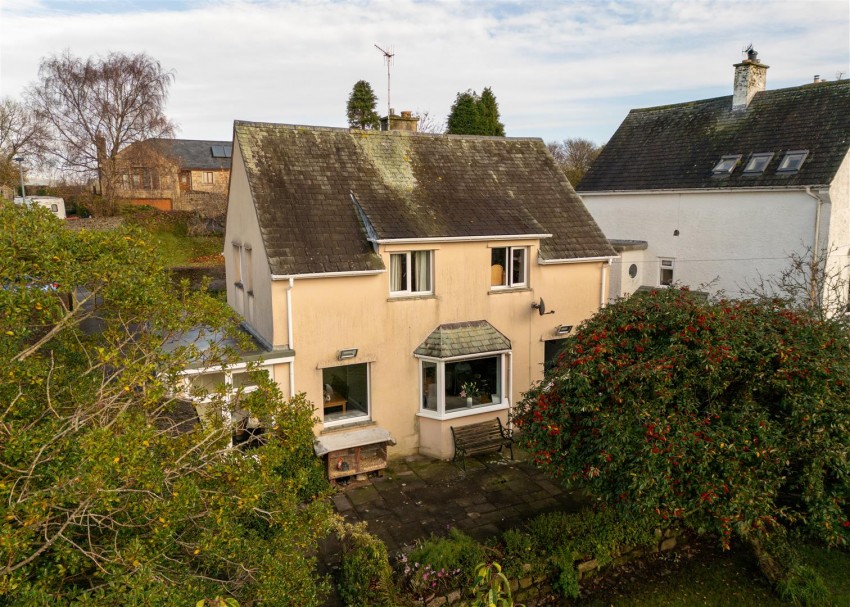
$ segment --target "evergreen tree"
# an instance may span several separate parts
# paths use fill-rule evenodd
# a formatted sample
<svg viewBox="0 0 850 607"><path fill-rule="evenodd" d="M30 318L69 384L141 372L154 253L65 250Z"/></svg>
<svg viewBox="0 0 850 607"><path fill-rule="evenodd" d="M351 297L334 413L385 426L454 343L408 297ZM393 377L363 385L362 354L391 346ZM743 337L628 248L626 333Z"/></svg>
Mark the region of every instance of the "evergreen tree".
<svg viewBox="0 0 850 607"><path fill-rule="evenodd" d="M348 100L347 107L347 117L350 126L362 129L380 129L380 121L376 110L377 98L370 84L364 80L360 80L354 85Z"/></svg>
<svg viewBox="0 0 850 607"><path fill-rule="evenodd" d="M498 105L491 89L487 87L480 96L474 90L458 93L447 120L447 133L455 134L505 136L504 126L499 120Z"/></svg>
<svg viewBox="0 0 850 607"><path fill-rule="evenodd" d="M485 87L478 102L479 111L483 133L481 134L497 136L505 136L504 124L500 122L498 106L495 96L489 86Z"/></svg>
<svg viewBox="0 0 850 607"><path fill-rule="evenodd" d="M458 93L447 120L447 134L469 134L474 135L483 134L481 128L481 118L478 105L479 97L475 91L469 90L462 93Z"/></svg>

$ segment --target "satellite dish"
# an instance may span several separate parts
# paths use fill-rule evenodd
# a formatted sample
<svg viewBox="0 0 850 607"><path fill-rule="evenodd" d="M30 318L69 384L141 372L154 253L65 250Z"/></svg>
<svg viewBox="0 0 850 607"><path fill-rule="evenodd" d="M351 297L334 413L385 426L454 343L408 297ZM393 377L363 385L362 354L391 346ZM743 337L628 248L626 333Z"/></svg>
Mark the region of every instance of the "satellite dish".
<svg viewBox="0 0 850 607"><path fill-rule="evenodd" d="M546 309L545 302L541 296L539 303L532 303L531 305L532 309L537 309L540 316L547 314ZM555 312L550 310L549 314L553 314Z"/></svg>

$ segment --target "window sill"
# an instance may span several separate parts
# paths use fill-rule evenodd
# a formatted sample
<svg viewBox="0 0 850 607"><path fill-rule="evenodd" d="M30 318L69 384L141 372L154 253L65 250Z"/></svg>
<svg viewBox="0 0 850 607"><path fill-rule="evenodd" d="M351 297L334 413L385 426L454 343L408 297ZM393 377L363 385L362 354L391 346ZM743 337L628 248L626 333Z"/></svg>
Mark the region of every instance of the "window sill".
<svg viewBox="0 0 850 607"><path fill-rule="evenodd" d="M331 431L335 432L341 429L357 428L377 425L371 418L365 416L362 418L347 419L335 421L331 420L332 421L322 420L323 428L320 432L321 435Z"/></svg>
<svg viewBox="0 0 850 607"><path fill-rule="evenodd" d="M491 288L488 292L489 295L503 294L510 293L529 292L533 290L530 287L524 286L522 287L509 287Z"/></svg>
<svg viewBox="0 0 850 607"><path fill-rule="evenodd" d="M390 302L400 301L421 300L437 299L436 295L433 293L422 294L413 294L409 295L405 294L393 295L391 294L387 301Z"/></svg>
<svg viewBox="0 0 850 607"><path fill-rule="evenodd" d="M511 407L506 398L502 403L485 406L479 406L455 410L441 415L437 412L425 410L420 410L417 414L418 416L439 421L446 421L486 413L507 410Z"/></svg>

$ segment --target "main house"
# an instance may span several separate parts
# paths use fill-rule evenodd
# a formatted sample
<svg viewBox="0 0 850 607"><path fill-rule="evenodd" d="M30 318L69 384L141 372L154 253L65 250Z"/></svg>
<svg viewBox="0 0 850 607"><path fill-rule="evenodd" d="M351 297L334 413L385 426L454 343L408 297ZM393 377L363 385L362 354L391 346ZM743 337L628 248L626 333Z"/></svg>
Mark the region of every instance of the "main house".
<svg viewBox="0 0 850 607"><path fill-rule="evenodd" d="M544 363L575 325L595 312L607 298L607 268L616 254L539 139L433 135L395 131L383 132L243 122L235 122L225 246L228 303L242 315L245 326L268 351L290 353L265 367L286 393L304 392L317 407L319 440L352 446L379 436L392 437L397 455L419 452L444 459L452 455L451 427L500 417L506 423L510 409L533 382L542 378Z"/></svg>
<svg viewBox="0 0 850 607"><path fill-rule="evenodd" d="M722 291L732 297L744 295L769 276L777 276L790 266L789 256L814 254L816 262L826 264L828 273L847 281L850 232L850 80L827 82L819 80L803 86L774 90L765 90L767 66L761 63L752 49L745 60L735 66L733 94L729 96L631 111L584 178L578 188L590 212L622 256L612 267L611 297L626 296L642 286L661 286L677 283L708 291Z"/></svg>
<svg viewBox="0 0 850 607"><path fill-rule="evenodd" d="M232 145L230 141L171 139L157 138L133 143L120 152L117 162L116 191L119 198L131 204L152 206L161 210L203 210L216 205L223 212L229 185Z"/></svg>

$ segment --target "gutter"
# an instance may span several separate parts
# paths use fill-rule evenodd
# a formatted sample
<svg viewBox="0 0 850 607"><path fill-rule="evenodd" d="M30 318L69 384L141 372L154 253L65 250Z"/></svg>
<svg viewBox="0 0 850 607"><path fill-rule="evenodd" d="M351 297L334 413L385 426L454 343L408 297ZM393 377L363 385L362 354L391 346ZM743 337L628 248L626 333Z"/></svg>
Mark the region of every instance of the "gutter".
<svg viewBox="0 0 850 607"><path fill-rule="evenodd" d="M272 281L276 281L287 280L291 281L296 278L302 279L355 276L374 275L386 272L385 268L380 270L348 271L317 273L293 274L287 274L283 275L273 274L271 276Z"/></svg>
<svg viewBox="0 0 850 607"><path fill-rule="evenodd" d="M581 258L559 259L540 259L538 255L538 265L568 264L579 263L601 262L612 263L612 261L619 256L602 256Z"/></svg>
<svg viewBox="0 0 850 607"><path fill-rule="evenodd" d="M551 238L552 234L543 233L545 234L498 235L470 236L452 237L403 238L377 239L374 241L378 244L409 244L428 243L451 242L499 241L520 240L534 240L538 239Z"/></svg>
<svg viewBox="0 0 850 607"><path fill-rule="evenodd" d="M624 194L633 195L672 194L704 194L726 192L744 193L751 192L803 191L807 191L813 188L827 188L829 184L816 184L804 186L772 186L738 187L699 188L685 189L659 189L637 190L615 190L581 191L577 192L582 198L589 197L611 195L620 195Z"/></svg>

